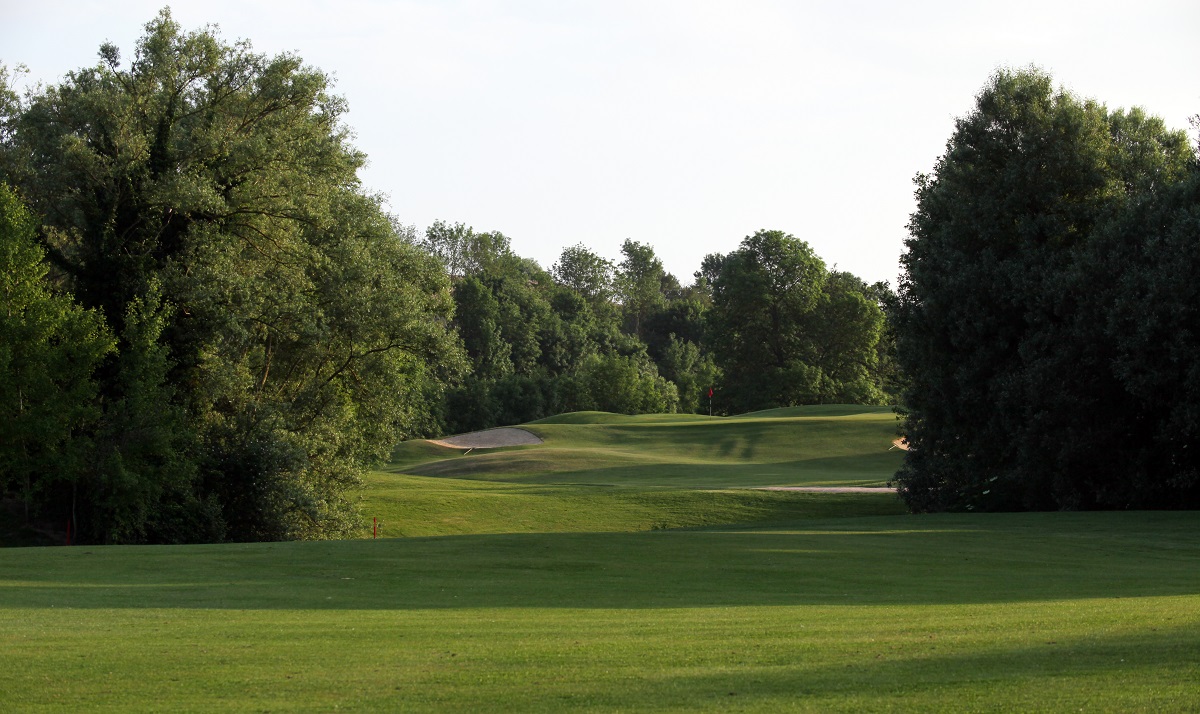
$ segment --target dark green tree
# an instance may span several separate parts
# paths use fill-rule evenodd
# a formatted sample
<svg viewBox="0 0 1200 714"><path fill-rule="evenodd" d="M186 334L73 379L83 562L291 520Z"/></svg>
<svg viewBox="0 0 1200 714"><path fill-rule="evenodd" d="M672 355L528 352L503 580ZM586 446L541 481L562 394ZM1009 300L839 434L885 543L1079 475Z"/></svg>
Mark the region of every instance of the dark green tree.
<svg viewBox="0 0 1200 714"><path fill-rule="evenodd" d="M872 375L882 324L882 312L865 294L861 281L842 273L830 273L806 243L780 231L761 231L744 239L739 249L729 254L706 256L700 276L711 289L712 306L707 313L706 340L723 377L717 406L722 412L733 413L781 406L842 401L878 404L884 397Z"/></svg>
<svg viewBox="0 0 1200 714"><path fill-rule="evenodd" d="M616 270L616 283L625 318L626 329L640 340L643 339L643 324L647 317L660 309L664 303L663 285L667 275L661 262L650 245L626 239L621 247L622 259Z"/></svg>
<svg viewBox="0 0 1200 714"><path fill-rule="evenodd" d="M1200 274L1200 165L1193 165L1188 177L1173 185L1154 188L1096 231L1075 262L1068 280L1076 293L1090 293L1095 299L1081 306L1076 333L1090 337L1091 353L1105 356L1109 392L1097 394L1090 406L1103 430L1073 414L1076 433L1062 464L1086 464L1088 470L1071 472L1075 482L1095 492L1094 503L1107 507L1200 508L1200 302L1195 276ZM1106 444L1096 443L1105 436L1113 440Z"/></svg>
<svg viewBox="0 0 1200 714"><path fill-rule="evenodd" d="M1084 268L1080 257L1091 249L1099 228L1135 204L1181 180L1193 158L1185 137L1139 112L1117 112L1054 88L1050 76L1035 70L997 72L977 98L973 112L956 122L956 129L932 174L917 176L917 210L910 220L897 320L898 357L907 381L905 400L907 437L912 447L898 476L902 496L915 510L1128 507L1129 488L1113 488L1129 465L1121 455L1148 446L1132 422L1129 395L1113 370L1114 348L1104 336L1104 314L1114 307L1103 286L1110 276Z"/></svg>
<svg viewBox="0 0 1200 714"><path fill-rule="evenodd" d="M614 267L612 261L602 258L581 244L564 248L559 259L552 267L552 273L556 282L574 291L586 299L594 306L608 304L614 294Z"/></svg>
<svg viewBox="0 0 1200 714"><path fill-rule="evenodd" d="M509 238L498 232L475 232L473 228L461 223L450 225L442 221L436 221L427 228L424 240L418 244L440 260L451 277L458 278L482 272L489 267L497 260L511 255Z"/></svg>
<svg viewBox="0 0 1200 714"><path fill-rule="evenodd" d="M512 345L504 339L502 332L500 303L489 287L475 276L467 276L454 287L456 310L455 324L472 364L472 373L476 378L493 379L512 373L513 367L511 357Z"/></svg>
<svg viewBox="0 0 1200 714"><path fill-rule="evenodd" d="M826 277L820 298L809 320L806 331L813 344L813 362L830 382L832 392L824 399L838 403L872 404L885 403L888 398L882 387L882 379L879 369L880 345L884 337L885 317L872 288L851 273L832 270Z"/></svg>
<svg viewBox="0 0 1200 714"><path fill-rule="evenodd" d="M35 242L36 223L8 186L0 183L0 494L21 499L26 520L41 515L54 517L59 523L71 518L69 503L54 497L73 492L87 476L92 461L92 438L101 417L96 372L115 343L100 314L77 306L71 296L53 289L42 249Z"/></svg>
<svg viewBox="0 0 1200 714"><path fill-rule="evenodd" d="M156 343L165 347L171 403L181 407L198 445L189 455L199 479L198 499L217 499L231 539L263 539L337 536L354 527L349 492L364 465L385 454L398 438L435 428L429 398L461 361L448 325L452 302L444 270L428 255L402 240L377 198L363 190L356 175L365 158L350 145L343 101L329 92L329 77L290 54L269 57L253 53L247 41L227 45L210 29L184 33L165 9L147 28L127 67L114 46L103 45L98 66L71 73L63 83L40 90L7 118L0 166L43 218L41 237L52 261L84 306L101 310L109 326L152 323L166 309ZM101 397L112 402L130 394L115 372L101 379ZM122 335L123 350L143 338ZM149 345L146 359L159 364Z"/></svg>
<svg viewBox="0 0 1200 714"><path fill-rule="evenodd" d="M675 385L679 396L678 411L688 413L698 413L707 412L709 403L708 390L716 386L720 381L720 373L710 355L703 353L698 344L677 338L674 334L670 334L660 357L656 362L661 375Z"/></svg>

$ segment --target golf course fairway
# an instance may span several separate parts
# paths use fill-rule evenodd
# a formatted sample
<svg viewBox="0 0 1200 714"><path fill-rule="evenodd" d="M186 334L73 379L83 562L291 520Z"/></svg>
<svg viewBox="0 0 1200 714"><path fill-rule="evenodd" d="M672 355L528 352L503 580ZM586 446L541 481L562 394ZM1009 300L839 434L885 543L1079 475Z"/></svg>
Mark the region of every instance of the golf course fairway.
<svg viewBox="0 0 1200 714"><path fill-rule="evenodd" d="M545 443L465 455L424 443L405 444L364 489L363 516L385 520L385 538L340 541L172 546L91 546L0 549L0 709L7 711L490 711L547 712L738 711L1196 711L1200 684L1200 513L1140 512L907 515L890 494L832 494L750 490L766 485L882 485L872 453L833 434L880 428L883 453L894 428L881 419L830 410L823 416L787 414L717 420L586 416L528 425ZM553 450L594 454L540 473L529 464L554 462ZM735 426L715 445L683 430ZM770 428L772 419L790 424L791 438Z"/></svg>

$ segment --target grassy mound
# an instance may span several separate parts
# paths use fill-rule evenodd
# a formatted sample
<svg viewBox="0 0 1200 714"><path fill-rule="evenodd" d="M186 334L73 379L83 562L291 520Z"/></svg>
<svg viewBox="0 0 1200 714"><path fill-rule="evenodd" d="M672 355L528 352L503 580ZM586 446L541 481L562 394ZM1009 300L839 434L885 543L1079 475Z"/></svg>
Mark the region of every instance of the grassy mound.
<svg viewBox="0 0 1200 714"><path fill-rule="evenodd" d="M463 534L643 531L734 524L785 524L801 519L903 514L903 504L892 494L822 494L737 490L598 488L575 485L534 485L376 473L368 478L363 496L363 511L378 522L383 537ZM363 535L372 532L365 523Z"/></svg>
<svg viewBox="0 0 1200 714"><path fill-rule="evenodd" d="M429 535L514 532L629 531L731 524L759 524L836 515L896 514L904 510L894 495L843 495L748 491L752 487L788 485L877 486L886 482L901 464L903 453L888 448L895 437L895 417L888 408L836 405L771 410L730 418L669 414L631 416L598 412L567 413L521 426L545 440L542 444L465 452L419 440L397 446L390 462L368 478L361 508L365 515L383 522L386 535Z"/></svg>

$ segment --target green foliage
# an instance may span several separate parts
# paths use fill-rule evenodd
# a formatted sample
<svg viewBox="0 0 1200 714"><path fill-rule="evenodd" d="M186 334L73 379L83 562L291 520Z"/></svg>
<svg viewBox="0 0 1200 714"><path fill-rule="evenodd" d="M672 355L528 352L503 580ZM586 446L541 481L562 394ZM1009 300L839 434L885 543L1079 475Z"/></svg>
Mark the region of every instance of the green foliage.
<svg viewBox="0 0 1200 714"><path fill-rule="evenodd" d="M50 283L42 249L35 242L35 221L11 190L0 183L0 490L5 495L18 495L23 502L26 519L44 509L63 491L69 492L88 472L91 453L89 439L102 414L97 402L96 371L114 347L114 341L97 311L80 308L69 295L55 290ZM50 514L65 521L72 514L59 510Z"/></svg>
<svg viewBox="0 0 1200 714"><path fill-rule="evenodd" d="M661 262L656 256L652 247L626 238L621 248L623 259L617 267L616 282L628 330L640 340L643 336L643 322L647 316L662 306L664 299L662 288L667 275L664 270Z"/></svg>
<svg viewBox="0 0 1200 714"><path fill-rule="evenodd" d="M678 387L660 376L659 369L647 354L646 345L634 334L620 332L620 311L611 301L612 265L581 246L566 249L556 266L554 279L534 263L504 250L467 266L469 271L455 283L455 323L474 368L472 377L447 394L443 418L447 430L457 432L528 421L564 411L603 409L625 413L672 412L679 407ZM663 273L650 248L628 242L649 264L658 301L646 303L646 310L663 305L659 287ZM706 369L694 354L684 363L676 365L677 372L690 378L693 372ZM455 234L478 236L471 228L459 227ZM623 262L623 276L633 269Z"/></svg>
<svg viewBox="0 0 1200 714"><path fill-rule="evenodd" d="M858 404L878 404L887 402L879 372L879 345L883 341L885 317L869 286L857 277L845 272L831 271L826 279L809 327L810 338L815 344L814 363L820 366L826 378L832 382L832 394L821 401Z"/></svg>
<svg viewBox="0 0 1200 714"><path fill-rule="evenodd" d="M451 277L462 277L481 272L493 266L496 261L511 255L509 238L498 232L476 233L472 228L460 223L449 225L442 221L436 221L426 229L425 239L418 244L432 255L439 259Z"/></svg>
<svg viewBox="0 0 1200 714"><path fill-rule="evenodd" d="M904 495L913 509L1112 508L1173 505L1168 491L1153 484L1179 473L1171 467L1157 473L1149 454L1155 430L1145 418L1156 408L1139 401L1125 366L1131 303L1149 309L1138 297L1166 276L1159 273L1156 227L1171 221L1112 229L1110 222L1181 181L1195 160L1184 136L1136 110L1126 114L1054 89L1048 75L1031 70L997 73L979 95L973 112L959 122L932 176L917 176L918 209L912 216L897 318L898 356L909 381L905 397L908 440L913 447L898 478ZM1124 258L1142 252L1144 270L1125 272L1139 264ZM1193 360L1176 353L1172 360Z"/></svg>
<svg viewBox="0 0 1200 714"><path fill-rule="evenodd" d="M868 286L847 273L829 273L806 245L779 232L763 232L744 241L742 250L728 256L711 256L695 284L686 288L665 271L650 246L627 239L614 281L612 264L579 245L566 249L556 266L553 285L536 265L505 252L480 261L455 284L456 324L474 365L475 381L458 389L446 410L445 424L454 432L473 425L516 423L563 410L605 409L625 413L668 411L708 412L710 400L719 404L719 412L823 401L881 403L890 399L882 387L893 377L889 338L880 304L887 287ZM497 390L502 389L523 404L509 409ZM471 228L458 226L453 235L477 236ZM721 399L709 400L708 390L721 389Z"/></svg>
<svg viewBox="0 0 1200 714"><path fill-rule="evenodd" d="M658 363L663 377L676 385L679 393L679 411L687 413L699 413L707 410L709 401L708 390L714 387L720 380L720 373L713 361L711 355L702 354L701 350L695 343L678 339L673 333L668 336L668 342Z"/></svg>
<svg viewBox="0 0 1200 714"><path fill-rule="evenodd" d="M580 244L563 249L559 260L551 267L555 281L578 294L590 302L593 306L606 304L613 297L615 289L614 267L612 262L599 256Z"/></svg>
<svg viewBox="0 0 1200 714"><path fill-rule="evenodd" d="M628 414L676 412L678 405L678 391L675 385L658 375L656 367L648 358L642 357L616 355L592 356L580 366L574 376L582 387L577 404L564 404L564 411L597 410Z"/></svg>
<svg viewBox="0 0 1200 714"><path fill-rule="evenodd" d="M195 446L183 448L190 467L163 453L164 443L149 439L142 453L159 453L156 470L197 474L199 491L178 496L219 503L228 537L237 539L323 537L345 533L353 508L346 496L364 466L383 456L399 437L435 430L437 414L428 403L462 364L449 323L452 303L445 273L435 260L403 239L374 196L364 193L355 174L365 157L350 145L343 101L328 92L328 77L289 54L272 58L252 53L248 43L225 44L210 30L184 33L165 10L149 24L127 69L114 46L102 47L100 65L69 74L64 83L37 91L8 123L2 166L44 218L43 241L80 302L103 312L109 326L124 324L122 366L100 381L101 398L132 412L112 420L113 428L132 433L139 421L179 406ZM108 471L115 478L144 472L124 450ZM123 375L140 375L141 387L126 385Z"/></svg>
<svg viewBox="0 0 1200 714"><path fill-rule="evenodd" d="M468 276L454 287L456 324L457 330L472 363L472 372L477 378L493 379L512 372L513 367L511 359L512 345L504 339L501 330L500 304L495 295L476 276Z"/></svg>
<svg viewBox="0 0 1200 714"><path fill-rule="evenodd" d="M1110 450L1106 479L1097 483L1107 501L1177 508L1200 508L1200 345L1196 343L1200 316L1195 276L1200 273L1200 249L1196 242L1200 213L1200 169L1194 167L1187 178L1169 187L1160 188L1098 230L1075 265L1072 277L1081 291L1089 289L1099 296L1095 304L1081 316L1091 327L1094 343L1109 360L1108 384L1117 383L1105 400L1122 405L1121 426L1109 432L1121 439L1119 448Z"/></svg>
<svg viewBox="0 0 1200 714"><path fill-rule="evenodd" d="M168 382L169 362L167 348L160 340L169 318L169 307L163 303L156 283L152 283L148 294L129 303L121 332L103 417L95 436L93 466L72 504L73 513L79 510L77 537L102 542L130 543L155 542L197 542L222 540L226 531L220 505L212 495L198 496L196 464L191 459L196 449L196 434L188 428L185 410L173 401L176 391Z"/></svg>

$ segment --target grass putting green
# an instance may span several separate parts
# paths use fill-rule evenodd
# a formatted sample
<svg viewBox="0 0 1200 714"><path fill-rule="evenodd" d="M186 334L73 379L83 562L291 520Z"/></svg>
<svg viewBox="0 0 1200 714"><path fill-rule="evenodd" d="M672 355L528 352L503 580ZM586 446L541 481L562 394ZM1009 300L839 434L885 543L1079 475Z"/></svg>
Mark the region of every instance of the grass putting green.
<svg viewBox="0 0 1200 714"><path fill-rule="evenodd" d="M651 415L631 416L593 412L567 414L523 425L545 441L538 445L468 452L417 441L400 445L383 471L424 476L534 484L565 484L702 489L720 489L771 486L879 486L889 480L902 463L902 453L889 447L896 436L896 417L888 407L823 405L772 410L730 418L716 418L693 415Z"/></svg>
<svg viewBox="0 0 1200 714"><path fill-rule="evenodd" d="M846 515L893 515L906 512L903 505L894 494L817 494L740 489L705 490L564 485L536 485L377 473L368 475L363 492L364 538L372 535L373 520L377 518L383 537L545 532L614 532L690 528L728 524L758 524L789 523L799 519L840 517Z"/></svg>
<svg viewBox="0 0 1200 714"><path fill-rule="evenodd" d="M0 550L0 701L6 711L564 711L1193 711L1200 694L1200 515L1193 513L1053 513L1041 514L847 517L798 521L786 526L630 533L527 533L334 542L165 547L24 548Z"/></svg>
<svg viewBox="0 0 1200 714"><path fill-rule="evenodd" d="M801 518L897 514L905 511L895 496L887 494L849 495L754 491L753 487L780 485L881 486L899 467L903 454L889 448L895 436L895 415L886 407L822 405L771 410L729 418L673 414L631 416L601 412L576 412L523 425L543 439L543 444L482 450L445 447L419 440L400 444L387 466L367 477L361 510L368 520L361 533L371 535L373 519L378 519L385 537L518 532L606 532L786 522Z"/></svg>

